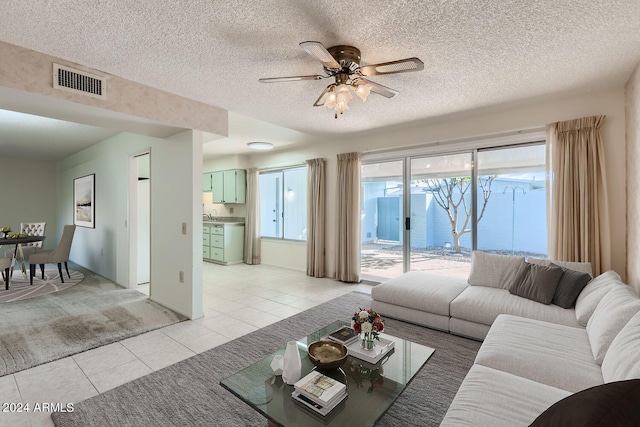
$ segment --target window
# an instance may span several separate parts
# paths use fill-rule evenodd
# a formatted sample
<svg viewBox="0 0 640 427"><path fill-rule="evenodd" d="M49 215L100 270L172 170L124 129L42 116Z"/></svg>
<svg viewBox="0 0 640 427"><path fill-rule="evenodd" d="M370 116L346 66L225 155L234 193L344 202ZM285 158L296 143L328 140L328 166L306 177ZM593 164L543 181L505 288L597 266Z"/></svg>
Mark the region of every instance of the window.
<svg viewBox="0 0 640 427"><path fill-rule="evenodd" d="M306 209L306 166L281 170L265 172L260 174L260 229L262 237L295 240L306 240L306 222L307 218Z"/></svg>

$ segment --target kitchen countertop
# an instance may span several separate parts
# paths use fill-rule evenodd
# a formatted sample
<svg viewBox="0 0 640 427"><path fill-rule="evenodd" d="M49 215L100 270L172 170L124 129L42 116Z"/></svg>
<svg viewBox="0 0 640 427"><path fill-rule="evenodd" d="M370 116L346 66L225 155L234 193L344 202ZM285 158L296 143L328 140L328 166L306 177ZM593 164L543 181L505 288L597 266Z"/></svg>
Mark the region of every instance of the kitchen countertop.
<svg viewBox="0 0 640 427"><path fill-rule="evenodd" d="M214 224L218 225L229 224L240 224L244 225L245 221L244 218L226 217L228 218L222 217L221 218L217 218L213 220L203 220L203 224Z"/></svg>

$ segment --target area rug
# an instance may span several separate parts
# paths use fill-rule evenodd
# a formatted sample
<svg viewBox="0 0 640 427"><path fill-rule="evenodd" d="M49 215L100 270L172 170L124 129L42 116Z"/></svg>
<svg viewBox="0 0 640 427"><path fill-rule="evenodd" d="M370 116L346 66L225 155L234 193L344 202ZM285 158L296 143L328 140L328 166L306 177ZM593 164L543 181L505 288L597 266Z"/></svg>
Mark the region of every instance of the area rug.
<svg viewBox="0 0 640 427"><path fill-rule="evenodd" d="M61 291L6 304L0 304L0 376L6 375L111 343L184 320L185 317L149 300L146 296L135 290L126 289L95 274L84 270L85 279L76 285Z"/></svg>
<svg viewBox="0 0 640 427"><path fill-rule="evenodd" d="M284 347L288 340L302 337L337 319L349 319L356 308L369 306L371 296L354 292L315 307L227 343L76 404L72 413L56 413L52 415L56 426L67 427L116 426L120 427L169 426L265 426L267 420L221 386L219 381ZM435 348L436 352L376 425L381 426L434 426L439 425L464 377L472 365L476 354L480 346L479 342L391 319L386 320L386 332Z"/></svg>
<svg viewBox="0 0 640 427"><path fill-rule="evenodd" d="M39 269L33 280L33 285L30 285L29 273L28 270L26 279L19 270L14 271L13 275L10 282L10 289L7 291L3 285L0 289L0 303L12 302L60 291L77 284L84 279L84 274L75 270L69 270L69 276L63 269L64 283L60 280L59 272L55 269L48 269L44 271L44 280Z"/></svg>

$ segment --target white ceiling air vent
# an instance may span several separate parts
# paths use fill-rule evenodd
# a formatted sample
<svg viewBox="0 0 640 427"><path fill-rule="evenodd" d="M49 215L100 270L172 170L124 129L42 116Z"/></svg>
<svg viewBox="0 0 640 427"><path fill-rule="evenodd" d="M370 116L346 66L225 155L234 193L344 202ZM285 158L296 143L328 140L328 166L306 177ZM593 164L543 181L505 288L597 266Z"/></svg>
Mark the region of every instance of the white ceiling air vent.
<svg viewBox="0 0 640 427"><path fill-rule="evenodd" d="M54 63L53 66L53 86L54 88L82 94L102 99L106 99L106 78Z"/></svg>

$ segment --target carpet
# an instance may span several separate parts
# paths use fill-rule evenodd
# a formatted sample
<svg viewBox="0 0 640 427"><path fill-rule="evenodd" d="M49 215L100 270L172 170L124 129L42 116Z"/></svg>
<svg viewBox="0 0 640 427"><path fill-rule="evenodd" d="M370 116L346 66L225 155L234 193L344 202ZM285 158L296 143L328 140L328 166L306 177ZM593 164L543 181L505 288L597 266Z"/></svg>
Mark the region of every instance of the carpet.
<svg viewBox="0 0 640 427"><path fill-rule="evenodd" d="M15 270L10 282L10 289L7 291L3 285L0 290L0 303L12 302L43 295L63 290L78 283L84 279L84 274L75 270L69 270L70 279L63 268L64 284L60 279L57 269L46 269L44 275L44 279L42 279L41 272L37 268L37 273L33 280L33 285L30 285L29 273L28 270L26 279L20 270Z"/></svg>
<svg viewBox="0 0 640 427"><path fill-rule="evenodd" d="M286 342L293 337L302 337L337 319L349 319L356 308L369 306L371 300L369 295L353 292L320 305L222 345L108 391L100 395L75 404L73 413L54 413L52 417L57 427L116 426L120 427L169 426L265 426L267 420L221 386L219 381L285 346ZM376 425L381 426L434 426L439 425L464 377L472 365L476 354L480 346L479 342L392 319L386 319L386 332L435 348L436 352Z"/></svg>
<svg viewBox="0 0 640 427"><path fill-rule="evenodd" d="M85 269L85 279L76 285L61 291L37 297L0 305L0 376L6 375L111 343L184 320L185 317L149 300L146 296L137 291L123 288Z"/></svg>

